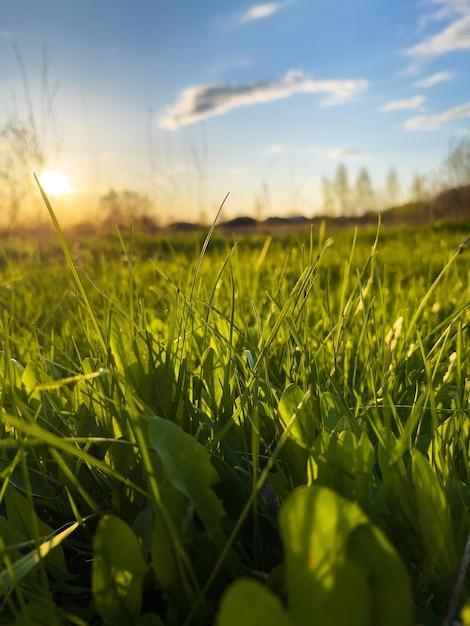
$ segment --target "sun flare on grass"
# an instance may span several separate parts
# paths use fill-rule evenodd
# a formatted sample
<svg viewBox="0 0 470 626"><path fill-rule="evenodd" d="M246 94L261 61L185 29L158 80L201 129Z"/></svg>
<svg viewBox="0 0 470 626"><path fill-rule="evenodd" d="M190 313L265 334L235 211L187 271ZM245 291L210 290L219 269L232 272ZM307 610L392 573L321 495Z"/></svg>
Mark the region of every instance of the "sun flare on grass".
<svg viewBox="0 0 470 626"><path fill-rule="evenodd" d="M40 183L46 194L54 196L59 196L70 193L73 191L70 186L68 179L63 173L56 169L47 169L39 176Z"/></svg>

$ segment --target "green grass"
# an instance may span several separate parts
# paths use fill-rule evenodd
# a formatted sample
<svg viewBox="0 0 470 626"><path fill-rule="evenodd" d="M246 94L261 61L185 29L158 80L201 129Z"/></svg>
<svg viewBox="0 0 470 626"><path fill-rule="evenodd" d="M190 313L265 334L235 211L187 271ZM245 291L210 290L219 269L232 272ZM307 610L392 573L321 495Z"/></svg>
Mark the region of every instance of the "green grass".
<svg viewBox="0 0 470 626"><path fill-rule="evenodd" d="M468 582L461 584L470 529L468 286L470 255L455 255L467 233L454 227L338 233L330 240L322 234L229 240L215 232L203 242L195 235L151 238L132 233L68 243L55 222L59 243L6 242L0 257L0 328L2 347L0 362L0 562L1 624L240 624L354 624L361 625L452 624L468 601ZM460 618L468 625L468 607Z"/></svg>

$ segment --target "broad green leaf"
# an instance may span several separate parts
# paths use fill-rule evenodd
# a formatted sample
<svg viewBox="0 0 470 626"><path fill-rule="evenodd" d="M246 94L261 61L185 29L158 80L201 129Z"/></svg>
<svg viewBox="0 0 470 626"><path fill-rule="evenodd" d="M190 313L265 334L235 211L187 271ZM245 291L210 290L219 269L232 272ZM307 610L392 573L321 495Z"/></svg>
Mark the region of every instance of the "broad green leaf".
<svg viewBox="0 0 470 626"><path fill-rule="evenodd" d="M173 486L188 497L194 506L209 535L219 544L222 538L220 522L225 514L222 504L211 487L214 484L218 482L218 474L211 462L209 453L191 436L183 431L178 425L162 418L154 417L149 422L149 441L151 446L159 456L166 476Z"/></svg>
<svg viewBox="0 0 470 626"><path fill-rule="evenodd" d="M411 624L411 614L412 602L408 577L402 562L397 553L385 536L378 528L370 524L366 526L360 526L353 531L349 539L347 548L348 554L355 562L362 571L368 583L372 598L371 609L371 623L375 626L397 626Z"/></svg>
<svg viewBox="0 0 470 626"><path fill-rule="evenodd" d="M348 502L329 489L320 487L300 488L287 499L280 513L280 525L286 556L286 569L288 601L294 624L303 625L306 615L311 616L317 626L346 623L352 626L366 626L371 623L368 617L371 601L365 580L360 571L347 557L346 547L350 532L356 527L367 522L365 514L356 506Z"/></svg>
<svg viewBox="0 0 470 626"><path fill-rule="evenodd" d="M115 314L110 317L110 347L117 367L125 372L127 372L131 364L136 362L135 355L132 348L132 339L129 333L128 328L129 325L116 314ZM134 385L138 383L138 381L133 380Z"/></svg>
<svg viewBox="0 0 470 626"><path fill-rule="evenodd" d="M116 314L111 315L110 332L110 345L111 351L116 363L117 367L123 371L126 380L146 403L151 404L154 399L155 389L154 383L149 375L149 347L141 333L137 333L132 337L129 331L129 322L121 318Z"/></svg>
<svg viewBox="0 0 470 626"><path fill-rule="evenodd" d="M314 486L298 489L286 501L280 513L280 526L286 557L286 582L290 615L295 625L304 625L306 614L316 626L329 626L333 624L347 624L351 626L383 625L404 626L411 624L411 597L403 565L384 535L372 525L359 506L346 500L328 488ZM392 616L400 616L400 621L394 621L381 614L387 611L393 595L402 606ZM378 573L382 562L391 564L398 581L388 590L391 581L387 575ZM368 541L373 545L362 554L362 550Z"/></svg>
<svg viewBox="0 0 470 626"><path fill-rule="evenodd" d="M22 396L21 381L24 371L23 366L18 361L13 358L8 358L4 351L0 351L0 405L7 407L13 402L13 389L20 398Z"/></svg>
<svg viewBox="0 0 470 626"><path fill-rule="evenodd" d="M135 623L140 616L142 600L142 584L147 568L142 556L140 543L131 529L120 519L111 515L103 518L98 526L93 541L92 593L95 604L104 624L111 626L124 626Z"/></svg>
<svg viewBox="0 0 470 626"><path fill-rule="evenodd" d="M380 516L382 527L386 529L389 537L408 564L412 562L421 562L423 557L423 551L419 537L420 533L418 518L417 505L411 474L407 469L403 460L401 448L395 436L391 430L385 429L380 432L377 454L382 480L378 483L377 495L372 507L376 516Z"/></svg>
<svg viewBox="0 0 470 626"><path fill-rule="evenodd" d="M456 575L458 567L450 509L443 489L440 484L439 480L428 461L418 450L412 450L412 474L416 497L418 517L421 533L421 537L427 553L427 564L433 576L445 581L450 584Z"/></svg>
<svg viewBox="0 0 470 626"><path fill-rule="evenodd" d="M360 504L364 509L368 510L371 490L374 485L373 470L376 459L374 449L365 431L359 437L349 430L343 430L337 436L324 432L317 438L313 447L312 460L312 465L315 469L314 476L316 481L324 486L329 486L335 491Z"/></svg>
<svg viewBox="0 0 470 626"><path fill-rule="evenodd" d="M144 557L150 552L150 550L152 539L154 523L154 516L152 508L149 504L141 511L138 514L132 522L132 529L141 544L141 550Z"/></svg>
<svg viewBox="0 0 470 626"><path fill-rule="evenodd" d="M221 519L226 515L222 505L211 486L218 481L218 474L211 462L209 453L193 438L172 422L159 418L152 418L149 423L149 442L159 457L163 471L168 481L169 485L162 485L162 503L155 511L154 532L152 540L152 563L159 583L169 596L171 602L177 606L180 612L186 606L190 609L197 592L196 576L186 555L191 539L187 532L186 521L193 520L194 509L217 551L204 555L209 565L225 549L227 539L221 525ZM240 561L234 550L230 549L225 558L225 564L235 576L241 572ZM206 611L203 602L197 611ZM167 516L171 518L172 533L169 527ZM198 553L200 543L193 547Z"/></svg>
<svg viewBox="0 0 470 626"><path fill-rule="evenodd" d="M40 399L40 393L34 393L36 387L39 383L39 378L36 364L30 361L26 366L23 372L22 377L22 384L26 391L28 395L33 393L35 398Z"/></svg>
<svg viewBox="0 0 470 626"><path fill-rule="evenodd" d="M20 494L14 487L8 486L5 493L5 501L7 512L7 517L10 524L27 538L34 541L54 535L54 530L37 516L33 507L29 499ZM56 577L63 577L67 570L66 562L61 546L59 549L47 554L46 565L50 574Z"/></svg>
<svg viewBox="0 0 470 626"><path fill-rule="evenodd" d="M308 452L315 438L315 430L314 417L308 404L302 404L305 394L297 385L291 384L284 391L279 402L278 411L280 421L285 430L295 415L295 419L290 426L289 432L281 453L282 458L295 485L301 485L307 483L307 468Z"/></svg>
<svg viewBox="0 0 470 626"><path fill-rule="evenodd" d="M16 359L12 358L8 359L4 351L0 351L0 374L1 378L8 380L14 386L19 388L21 384L21 378L24 372L24 368Z"/></svg>
<svg viewBox="0 0 470 626"><path fill-rule="evenodd" d="M202 358L202 363L201 368L202 372L201 377L207 390L208 396L208 400L212 409L215 411L219 406L223 396L223 383L225 372L223 365L212 347L208 347Z"/></svg>
<svg viewBox="0 0 470 626"><path fill-rule="evenodd" d="M278 410L280 419L284 427L289 423L295 412L296 418L290 429L290 436L300 445L308 449L313 443L317 434L314 416L309 403L303 403L305 394L296 384L290 384L284 391L280 399Z"/></svg>
<svg viewBox="0 0 470 626"><path fill-rule="evenodd" d="M323 392L320 397L320 404L323 422L324 425L328 431L338 433L344 430L352 428L358 434L358 428L354 423L350 410L346 406L341 398L338 396L329 392Z"/></svg>
<svg viewBox="0 0 470 626"><path fill-rule="evenodd" d="M223 597L217 620L217 626L292 626L293 624L287 612L278 598L262 584L250 579L240 579L231 585Z"/></svg>
<svg viewBox="0 0 470 626"><path fill-rule="evenodd" d="M381 438L378 445L377 456L382 479L379 488L379 503L386 503L387 511L386 515L394 526L400 523L400 535L408 531L411 541L415 542L415 536L411 537L411 533L415 526L417 517L416 508L416 503L411 479L408 477L397 440L392 431L385 429L381 431ZM408 525L407 529L404 524Z"/></svg>
<svg viewBox="0 0 470 626"><path fill-rule="evenodd" d="M126 382L147 405L153 407L162 406L168 411L168 398L171 399L172 385L172 380L174 373L167 362L164 367L165 384L161 384L162 373L160 367L156 365L153 353L152 336L144 331L137 331L129 326L129 321L115 313L111 316L110 329L110 347L117 366L122 371Z"/></svg>
<svg viewBox="0 0 470 626"><path fill-rule="evenodd" d="M39 547L16 560L12 565L11 569L2 569L0 572L0 594L10 593L11 587L20 581L35 568L37 567L42 559L51 558L54 553L54 549L58 547L78 526L77 521L68 527L63 531L55 535L54 534L39 545Z"/></svg>
<svg viewBox="0 0 470 626"><path fill-rule="evenodd" d="M188 608L195 599L194 582L190 577L194 578L194 574L190 570L184 544L186 531L194 510L192 503L179 491L171 485L166 485L159 486L162 500L153 512L153 527L151 541L152 566L155 572L159 586L164 590L173 603L178 603L181 608ZM168 524L172 526L171 531Z"/></svg>

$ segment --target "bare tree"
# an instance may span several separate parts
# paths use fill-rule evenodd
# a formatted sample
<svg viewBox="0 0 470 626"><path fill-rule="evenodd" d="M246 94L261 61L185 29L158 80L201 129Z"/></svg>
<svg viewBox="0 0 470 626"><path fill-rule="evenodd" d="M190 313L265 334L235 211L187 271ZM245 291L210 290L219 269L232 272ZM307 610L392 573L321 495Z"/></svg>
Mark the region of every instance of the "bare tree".
<svg viewBox="0 0 470 626"><path fill-rule="evenodd" d="M16 45L12 45L18 66L22 84L25 113L20 115L20 108L15 97L13 101L13 107L0 131L0 192L3 197L2 204L6 207L5 215L7 226L11 229L17 225L24 207L37 191L32 175L33 171L40 172L46 164L46 139L50 125L54 133L55 144L59 144L57 121L55 116L53 103L57 90L57 84L51 89L48 78L49 63L47 55L47 47L43 47L42 74L42 97L43 111L41 129L38 125L36 110L31 97L27 72L21 55Z"/></svg>
<svg viewBox="0 0 470 626"><path fill-rule="evenodd" d="M137 221L149 217L152 210L152 204L148 196L129 190L117 191L110 189L108 193L101 197L99 201L100 209L103 215L103 222L109 226L111 225L128 224L132 221Z"/></svg>
<svg viewBox="0 0 470 626"><path fill-rule="evenodd" d="M34 188L32 176L32 171L41 169L45 159L34 122L34 118L20 119L17 113L12 113L0 131L0 142L3 148L1 153L0 168L0 180L5 198L6 212L6 221L9 229L13 229L17 224L22 209L28 197L30 197Z"/></svg>
<svg viewBox="0 0 470 626"><path fill-rule="evenodd" d="M415 202L427 202L429 199L429 192L427 182L427 177L418 173L415 173L412 179L409 192L410 192L410 199Z"/></svg>
<svg viewBox="0 0 470 626"><path fill-rule="evenodd" d="M330 180L325 176L322 179L322 188L324 203L324 209L327 215L333 214L335 211L335 196L333 186Z"/></svg>
<svg viewBox="0 0 470 626"><path fill-rule="evenodd" d="M271 205L270 197L271 197L269 185L265 180L262 183L260 192L256 194L255 199L255 215L257 220L260 221L265 218L270 216L270 203Z"/></svg>
<svg viewBox="0 0 470 626"><path fill-rule="evenodd" d="M449 186L462 186L470 184L470 138L465 137L458 142L452 144L448 155L444 162L444 174Z"/></svg>
<svg viewBox="0 0 470 626"><path fill-rule="evenodd" d="M355 199L357 211L362 211L371 210L373 207L375 199L375 194L370 176L368 170L364 167L362 167L359 172L356 180L355 189Z"/></svg>
<svg viewBox="0 0 470 626"><path fill-rule="evenodd" d="M341 214L345 214L349 212L350 208L351 192L349 185L347 167L342 163L338 165L335 177L334 184L334 189L338 202L339 207Z"/></svg>
<svg viewBox="0 0 470 626"><path fill-rule="evenodd" d="M386 201L389 206L395 206L400 203L401 195L401 187L399 181L397 172L395 168L391 167L387 175L385 187Z"/></svg>

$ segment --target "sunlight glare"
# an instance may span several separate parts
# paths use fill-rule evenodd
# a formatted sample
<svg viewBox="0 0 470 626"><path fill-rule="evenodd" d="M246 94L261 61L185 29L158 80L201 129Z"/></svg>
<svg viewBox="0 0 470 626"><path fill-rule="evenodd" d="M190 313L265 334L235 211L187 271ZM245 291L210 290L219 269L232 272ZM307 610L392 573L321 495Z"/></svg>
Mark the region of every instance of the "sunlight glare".
<svg viewBox="0 0 470 626"><path fill-rule="evenodd" d="M40 177L40 182L46 194L56 196L63 195L72 191L69 186L69 182L66 176L64 176L58 169L48 169L43 172Z"/></svg>

